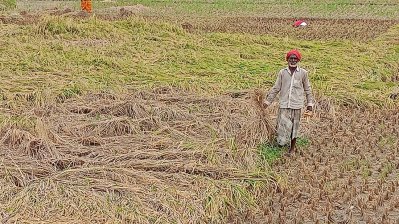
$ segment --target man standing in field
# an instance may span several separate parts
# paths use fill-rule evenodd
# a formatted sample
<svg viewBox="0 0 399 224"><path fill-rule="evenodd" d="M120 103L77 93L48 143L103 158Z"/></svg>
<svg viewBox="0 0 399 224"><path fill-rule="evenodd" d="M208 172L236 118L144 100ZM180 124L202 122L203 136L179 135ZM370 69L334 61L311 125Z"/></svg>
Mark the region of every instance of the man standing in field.
<svg viewBox="0 0 399 224"><path fill-rule="evenodd" d="M301 110L304 106L304 99L306 95L307 109L306 114L310 113L313 109L314 101L308 76L308 72L304 69L299 67L298 64L301 59L301 53L297 50L292 50L287 53L286 58L289 66L279 71L276 82L265 98L264 107L267 108L273 101L278 93L280 93L279 102L279 108L277 122L277 143L281 146L287 145L290 142L289 153L296 151L295 147L296 139L298 135L300 118L301 116Z"/></svg>

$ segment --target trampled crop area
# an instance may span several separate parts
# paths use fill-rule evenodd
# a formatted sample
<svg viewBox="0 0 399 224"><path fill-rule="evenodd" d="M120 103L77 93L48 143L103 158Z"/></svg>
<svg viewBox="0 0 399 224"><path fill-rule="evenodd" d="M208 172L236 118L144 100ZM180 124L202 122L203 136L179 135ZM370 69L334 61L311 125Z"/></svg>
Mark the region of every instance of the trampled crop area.
<svg viewBox="0 0 399 224"><path fill-rule="evenodd" d="M157 1L144 0L94 2L94 13L90 15L80 12L76 2L7 2L0 10L0 117L0 219L2 223L319 223L397 223L399 219L399 86L399 5L394 1L314 1L311 5L300 1ZM285 65L284 54L291 48L298 48L303 54L301 65L308 70L316 101L315 115L301 122L301 137L298 141L299 152L289 156L273 143L277 103L264 111L258 106L264 94L274 83L277 71ZM297 19L306 19L308 27L293 28L292 24Z"/></svg>

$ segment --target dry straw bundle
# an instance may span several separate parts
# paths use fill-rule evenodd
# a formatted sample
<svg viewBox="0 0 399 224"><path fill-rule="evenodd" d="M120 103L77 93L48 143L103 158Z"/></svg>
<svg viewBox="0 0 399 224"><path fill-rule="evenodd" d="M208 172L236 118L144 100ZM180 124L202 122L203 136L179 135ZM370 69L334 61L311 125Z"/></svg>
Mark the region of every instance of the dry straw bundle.
<svg viewBox="0 0 399 224"><path fill-rule="evenodd" d="M242 142L251 147L255 146L266 141L272 141L276 133L275 127L266 109L263 105L265 94L263 91L257 89L252 93L251 100L255 113L252 119L248 119L248 122L240 133L239 137L239 141Z"/></svg>

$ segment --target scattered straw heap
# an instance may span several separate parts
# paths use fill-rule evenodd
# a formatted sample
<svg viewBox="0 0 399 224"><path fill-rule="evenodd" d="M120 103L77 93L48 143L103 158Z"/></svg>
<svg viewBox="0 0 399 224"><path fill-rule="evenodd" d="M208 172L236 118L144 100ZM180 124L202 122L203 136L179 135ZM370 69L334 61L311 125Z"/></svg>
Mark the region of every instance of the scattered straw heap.
<svg viewBox="0 0 399 224"><path fill-rule="evenodd" d="M267 115L254 106L249 93L235 99L228 95L217 97L203 97L172 89L163 88L121 96L99 93L63 101L54 106L28 102L37 97L24 98L27 102L24 107L13 104L9 111L9 119L4 119L0 144L1 168L0 218L18 222L53 221L82 222L112 222L163 223L177 222L184 223L241 221L254 219L262 211L258 205L271 180L268 172L258 170L262 165L256 148L259 143L268 139L272 129ZM17 112L26 122L16 121L12 116Z"/></svg>

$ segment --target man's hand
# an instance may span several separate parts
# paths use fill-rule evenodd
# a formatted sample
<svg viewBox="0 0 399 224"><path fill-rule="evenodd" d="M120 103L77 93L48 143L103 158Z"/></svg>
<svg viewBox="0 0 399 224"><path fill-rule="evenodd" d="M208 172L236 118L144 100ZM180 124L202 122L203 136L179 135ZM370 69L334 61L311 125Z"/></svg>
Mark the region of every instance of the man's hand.
<svg viewBox="0 0 399 224"><path fill-rule="evenodd" d="M306 111L304 112L304 116L307 120L310 116L311 118L313 114L313 107L311 106L307 106Z"/></svg>

